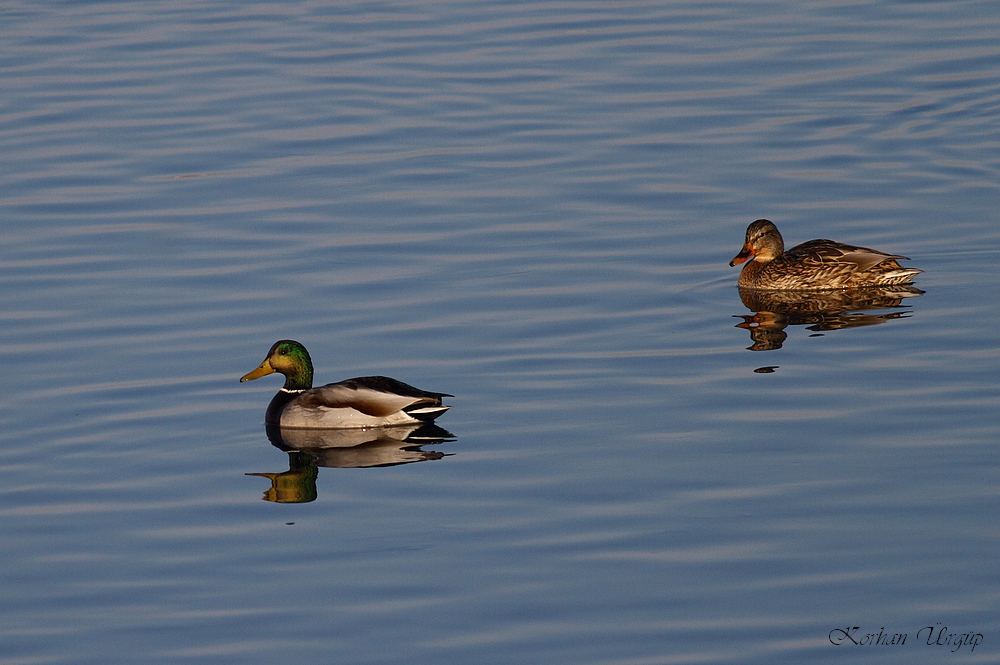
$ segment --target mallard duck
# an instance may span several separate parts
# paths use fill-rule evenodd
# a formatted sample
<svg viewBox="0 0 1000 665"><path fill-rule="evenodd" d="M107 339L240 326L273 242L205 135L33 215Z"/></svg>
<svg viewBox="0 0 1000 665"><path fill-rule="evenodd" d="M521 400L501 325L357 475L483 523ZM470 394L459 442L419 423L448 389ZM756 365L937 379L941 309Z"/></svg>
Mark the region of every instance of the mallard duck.
<svg viewBox="0 0 1000 665"><path fill-rule="evenodd" d="M301 343L291 340L279 340L271 348L261 365L241 378L241 383L277 372L285 376L285 384L272 399L266 411L265 422L283 427L324 429L380 427L433 421L451 407L442 403L442 398L453 396L448 394L424 391L397 380L382 376L360 377L312 388L313 368L309 354Z"/></svg>
<svg viewBox="0 0 1000 665"><path fill-rule="evenodd" d="M748 260L739 277L738 286L742 288L769 290L814 290L907 284L922 270L901 267L897 260L910 260L903 256L890 254L867 248L854 246L823 239L809 241L796 246L786 252L781 235L773 223L765 219L759 219L748 226L743 249L728 265L734 266Z"/></svg>

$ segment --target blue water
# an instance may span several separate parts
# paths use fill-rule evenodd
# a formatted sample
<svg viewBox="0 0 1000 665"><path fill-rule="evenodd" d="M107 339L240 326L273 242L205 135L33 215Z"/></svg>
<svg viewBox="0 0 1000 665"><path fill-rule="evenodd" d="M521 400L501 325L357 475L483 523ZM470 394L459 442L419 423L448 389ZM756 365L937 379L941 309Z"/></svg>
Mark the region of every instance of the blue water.
<svg viewBox="0 0 1000 665"><path fill-rule="evenodd" d="M0 450L0 663L553 663L636 665L769 662L1000 663L998 471L1000 224L1000 7L990 2L555 3L509 2L215 4L8 3L0 9L0 286L5 395ZM297 338L310 349L319 382L377 373L457 396L439 424L449 432L418 447L385 439L316 458L273 447L262 418L278 378L238 384L278 338ZM773 219L790 245L822 236L910 256L922 296L824 308L819 316L745 306L728 261L739 251L748 222ZM907 633L903 645L833 644L834 630L855 628L854 636ZM978 645L927 644L927 629L974 637Z"/></svg>

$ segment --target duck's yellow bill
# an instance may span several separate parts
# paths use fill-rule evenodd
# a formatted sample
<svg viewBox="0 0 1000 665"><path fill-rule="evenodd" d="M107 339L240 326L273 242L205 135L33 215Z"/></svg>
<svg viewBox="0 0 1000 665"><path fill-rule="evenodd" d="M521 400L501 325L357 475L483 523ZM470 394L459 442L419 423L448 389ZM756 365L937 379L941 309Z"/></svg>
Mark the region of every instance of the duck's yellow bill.
<svg viewBox="0 0 1000 665"><path fill-rule="evenodd" d="M244 382L252 380L274 373L275 370L270 365L269 359L265 359L263 363L259 367L240 378L240 382Z"/></svg>

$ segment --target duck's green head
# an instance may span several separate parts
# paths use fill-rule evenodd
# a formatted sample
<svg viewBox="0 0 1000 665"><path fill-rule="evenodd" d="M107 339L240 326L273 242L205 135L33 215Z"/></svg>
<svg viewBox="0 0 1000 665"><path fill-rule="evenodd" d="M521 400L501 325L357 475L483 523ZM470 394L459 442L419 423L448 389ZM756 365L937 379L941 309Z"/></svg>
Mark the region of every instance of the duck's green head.
<svg viewBox="0 0 1000 665"><path fill-rule="evenodd" d="M283 374L286 378L284 386L285 390L300 390L312 388L313 368L309 354L303 345L293 340L279 340L271 348L267 356L259 367L243 376L239 381L244 382L256 379L277 372Z"/></svg>

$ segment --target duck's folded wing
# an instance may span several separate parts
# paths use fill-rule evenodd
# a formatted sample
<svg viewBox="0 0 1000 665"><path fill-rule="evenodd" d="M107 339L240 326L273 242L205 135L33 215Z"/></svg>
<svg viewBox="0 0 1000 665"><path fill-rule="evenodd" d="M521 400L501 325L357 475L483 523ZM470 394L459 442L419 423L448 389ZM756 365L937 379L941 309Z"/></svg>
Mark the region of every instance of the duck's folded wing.
<svg viewBox="0 0 1000 665"><path fill-rule="evenodd" d="M440 407L442 394L425 392L403 383L386 377L361 377L323 386L308 391L299 398L300 405L307 407L332 408L351 408L372 417L386 417L400 411L423 405Z"/></svg>
<svg viewBox="0 0 1000 665"><path fill-rule="evenodd" d="M868 248L849 245L822 239L805 242L791 250L787 254L819 263L833 263L854 264L856 270L865 271L887 260L908 260L908 257L890 254Z"/></svg>

